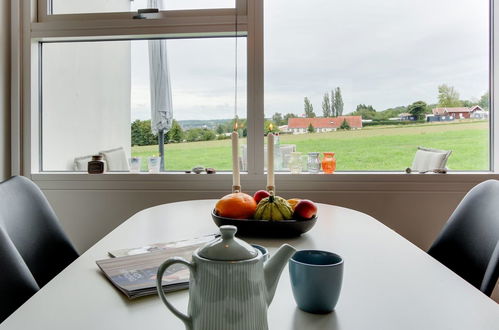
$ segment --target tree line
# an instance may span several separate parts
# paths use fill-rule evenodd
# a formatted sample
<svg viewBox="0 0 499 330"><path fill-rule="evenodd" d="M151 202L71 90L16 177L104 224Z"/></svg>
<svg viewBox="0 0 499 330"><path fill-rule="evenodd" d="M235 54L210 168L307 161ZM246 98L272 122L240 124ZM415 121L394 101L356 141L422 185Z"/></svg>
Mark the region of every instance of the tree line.
<svg viewBox="0 0 499 330"><path fill-rule="evenodd" d="M343 98L342 96L340 87L337 87L329 92L324 93L323 97L322 106L322 114L325 118L343 116L344 106ZM313 105L311 101L308 97L304 97L304 113L306 118L315 118L316 116Z"/></svg>
<svg viewBox="0 0 499 330"><path fill-rule="evenodd" d="M401 106L387 109L383 111L376 111L372 105L359 104L351 115L361 116L363 119L376 120L382 121L399 116L402 113L408 113L414 116L419 120L423 120L426 114L432 114L432 109L438 107L469 107L477 105L486 111L489 111L489 92L484 93L479 99L462 100L459 93L453 86L449 86L445 84L438 85L438 104L428 104L425 102L420 100L406 106Z"/></svg>
<svg viewBox="0 0 499 330"><path fill-rule="evenodd" d="M235 118L219 124L213 129L207 127L201 128L192 128L185 130L182 127L174 118L171 129L166 133L164 138L165 144L185 142L207 141L228 139L231 137L226 134L232 132L234 129L236 121L238 125L238 131L241 137L246 137L247 133L246 123L246 119ZM158 135L152 133L151 124L151 120L135 120L131 125L131 138L133 146L155 145L158 144Z"/></svg>
<svg viewBox="0 0 499 330"><path fill-rule="evenodd" d="M485 110L489 111L489 92L484 93L479 99L461 100L459 94L454 87L443 84L438 87L438 104L428 104L423 101L417 101L407 106L401 106L380 111L376 111L372 105L359 104L350 115L355 116L360 116L364 119L368 119L381 121L396 117L402 113L408 112L420 120L424 119L426 114L432 114L432 108L439 107L470 107L474 105L478 105ZM165 135L165 143L172 143L206 141L231 138L226 133L232 132L237 124L239 135L243 137L247 137L247 128L246 119L235 118L219 124L212 128L192 128L185 130L177 121L173 119L172 127ZM158 144L158 136L152 133L150 120L135 120L131 125L131 137L133 146L154 145ZM344 105L340 86L324 94L322 104L322 116L327 117L343 116ZM279 126L287 125L290 118L297 118L298 114L290 113L283 114L277 112L270 118L264 120L264 128L265 134L272 132L279 132ZM313 106L309 98L305 96L304 101L305 118L316 118ZM348 122L344 121L339 129L350 129ZM314 127L310 124L307 131L314 132Z"/></svg>

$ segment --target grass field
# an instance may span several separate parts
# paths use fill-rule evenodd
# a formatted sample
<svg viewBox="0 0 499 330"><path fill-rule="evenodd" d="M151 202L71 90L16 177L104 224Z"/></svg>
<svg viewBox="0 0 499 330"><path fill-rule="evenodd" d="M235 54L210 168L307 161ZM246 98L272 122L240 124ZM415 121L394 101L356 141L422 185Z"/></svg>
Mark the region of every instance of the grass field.
<svg viewBox="0 0 499 330"><path fill-rule="evenodd" d="M337 163L337 170L349 171L360 170L403 170L411 165L417 146L422 146L453 151L448 163L448 167L453 170L487 170L489 166L489 131L487 122L461 122L459 123L437 123L402 126L369 127L360 130L294 135L281 135L281 144L295 144L298 151L305 153L314 151L323 152L330 151L336 153ZM165 145L165 161L167 170L185 170L197 165L201 165L219 170L231 170L231 140L199 142L172 144ZM146 169L146 157L158 154L158 146L132 147L132 155L143 157L143 169ZM239 144L245 144L247 139L241 139Z"/></svg>

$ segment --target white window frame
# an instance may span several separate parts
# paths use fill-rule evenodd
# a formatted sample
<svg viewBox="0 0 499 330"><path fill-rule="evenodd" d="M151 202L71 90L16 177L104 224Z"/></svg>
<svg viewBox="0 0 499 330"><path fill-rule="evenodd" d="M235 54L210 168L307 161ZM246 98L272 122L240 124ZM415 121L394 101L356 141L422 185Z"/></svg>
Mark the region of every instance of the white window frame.
<svg viewBox="0 0 499 330"><path fill-rule="evenodd" d="M242 187L264 187L265 180L263 155L264 151L264 97L263 0L239 0L235 9L213 9L165 11L159 19L130 20L131 13L119 13L48 15L46 8L47 0L11 0L12 24L12 172L30 177L45 187L56 189L67 187L93 189L140 189L164 187L167 183L184 185L184 189L226 190L230 185L231 173L222 173L215 175L190 175L170 173L153 174L111 173L100 175L89 175L85 173L47 173L39 171L39 102L37 74L39 69L38 42L45 40L57 40L114 39L118 36L129 39L187 33L229 35L234 34L234 12L238 11L238 31L247 31L247 95L248 147L248 172L242 175ZM490 0L490 53L491 127L490 131L491 145L490 152L491 172L476 172L450 173L446 175L407 175L400 172L341 172L334 175L291 175L284 173L276 175L278 184L284 188L299 185L301 189L316 191L329 189L331 184L348 189L368 189L383 184L389 189L398 189L406 184L422 184L437 187L441 183L452 184L457 182L465 184L489 178L496 178L499 167L499 154L493 146L499 146L499 134L493 134L499 122L493 111L499 99L499 91L493 83L495 77L499 75L499 70L495 65L494 45L499 43L499 27L494 24L494 18L499 16L499 11L494 4L496 0Z"/></svg>

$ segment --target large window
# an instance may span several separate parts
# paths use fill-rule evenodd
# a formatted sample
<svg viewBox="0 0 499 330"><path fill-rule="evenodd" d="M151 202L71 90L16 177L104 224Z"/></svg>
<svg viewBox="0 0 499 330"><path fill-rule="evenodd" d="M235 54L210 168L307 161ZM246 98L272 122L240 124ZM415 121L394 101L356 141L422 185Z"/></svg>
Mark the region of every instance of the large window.
<svg viewBox="0 0 499 330"><path fill-rule="evenodd" d="M160 156L158 141L159 130L153 128L159 123L151 122L153 112L162 108L153 109L151 102L151 91L160 99L165 92L169 94L172 122L164 137L164 171L184 171L199 166L221 170L231 170L230 134L234 124L236 76L235 37L207 38L172 39L164 41L165 53L161 56L151 57L151 52L158 52L148 46L160 41L110 41L42 43L42 151L42 171L84 171L91 156L101 153L109 164L109 170L126 171L130 169L127 162L130 157L140 158L142 171L148 171L148 159ZM246 73L246 38L238 38L237 43L238 82L237 87L238 112L242 122L246 116ZM161 65L167 65L166 75L152 82L150 69L158 70ZM245 129L241 127L241 143L245 144Z"/></svg>
<svg viewBox="0 0 499 330"><path fill-rule="evenodd" d="M240 167L251 175L263 175L265 171L267 133L277 133L276 171L289 172L291 159L301 164L301 173L309 172L306 158L312 153L335 152L337 171L403 171L410 166L419 146L452 152L446 167L454 171L490 171L491 167L490 44L489 0L438 1L384 0L380 3L366 0L339 2L324 0L303 1L263 0L68 1L39 0L38 21L31 26L32 42L40 46L33 56L40 56L39 78L39 105L31 111L41 120L32 153L40 171L84 171L90 155L118 152L120 157L119 167L108 163L110 171L128 171L132 158L140 158L140 172L149 171L148 160L164 153L162 171L184 172L198 167L231 171L231 143L228 135L237 127L240 135ZM173 113L169 127L163 131L156 130L152 94L159 90L169 95ZM152 42L163 42L167 50L162 60L168 65L168 89L152 83L151 76L157 73L150 55ZM155 7L156 2L162 13L135 20L132 13L141 8Z"/></svg>
<svg viewBox="0 0 499 330"><path fill-rule="evenodd" d="M266 131L272 120L274 131L279 131L282 154L282 169L287 170L286 157L292 149L305 155L311 152L336 152L337 169L345 171L401 171L410 166L418 146L452 151L447 165L452 170L490 170L489 113L489 0L435 1L388 0L380 1L359 0L338 2L325 0L303 1L265 0L265 103Z"/></svg>

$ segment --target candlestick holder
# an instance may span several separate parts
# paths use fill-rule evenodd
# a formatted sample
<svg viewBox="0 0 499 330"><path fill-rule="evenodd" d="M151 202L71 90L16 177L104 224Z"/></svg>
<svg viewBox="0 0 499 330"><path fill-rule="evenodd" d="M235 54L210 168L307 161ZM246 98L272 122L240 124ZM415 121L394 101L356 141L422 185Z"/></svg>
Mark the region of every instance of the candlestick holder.
<svg viewBox="0 0 499 330"><path fill-rule="evenodd" d="M267 190L271 195L275 195L275 187L273 186L267 186Z"/></svg>
<svg viewBox="0 0 499 330"><path fill-rule="evenodd" d="M241 192L241 186L233 185L232 187L232 191L233 193L237 193Z"/></svg>

